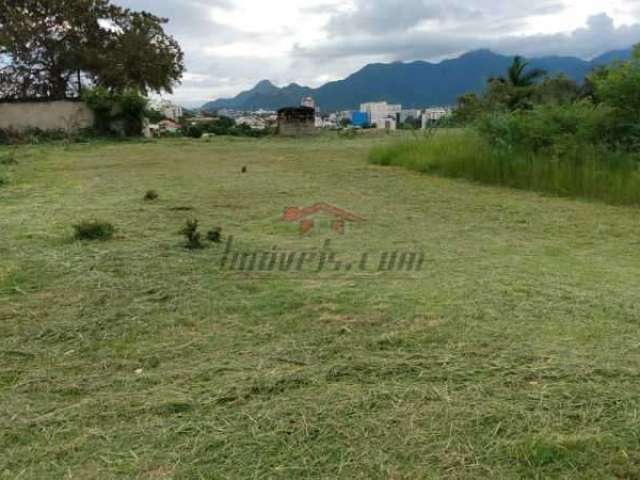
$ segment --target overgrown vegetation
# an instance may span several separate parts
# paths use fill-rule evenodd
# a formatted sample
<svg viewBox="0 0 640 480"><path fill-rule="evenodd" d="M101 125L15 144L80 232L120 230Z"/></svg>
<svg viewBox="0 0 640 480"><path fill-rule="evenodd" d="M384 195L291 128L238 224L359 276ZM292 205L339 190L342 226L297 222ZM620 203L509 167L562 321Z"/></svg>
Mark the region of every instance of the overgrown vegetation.
<svg viewBox="0 0 640 480"><path fill-rule="evenodd" d="M75 232L74 237L76 240L85 241L94 241L98 240L103 241L110 240L113 236L115 232L115 228L111 223L97 220L92 220L88 221L83 221L73 226Z"/></svg>
<svg viewBox="0 0 640 480"><path fill-rule="evenodd" d="M593 72L583 87L564 77L554 77L535 82L543 74L539 71L526 72L527 64L517 57L506 77L491 80L483 97L472 94L462 96L453 118L464 130L453 134L442 134L412 142L378 147L369 154L371 163L399 165L419 170L488 183L565 195L598 199L613 203L640 204L640 81L640 48L636 48L634 58L627 62L614 64Z"/></svg>
<svg viewBox="0 0 640 480"><path fill-rule="evenodd" d="M181 229L180 234L184 236L186 241L185 246L188 249L193 250L197 250L205 248L203 246L201 233L198 231L199 227L199 223L197 219L190 219L186 221L185 226Z"/></svg>
<svg viewBox="0 0 640 480"><path fill-rule="evenodd" d="M135 89L127 89L120 91L115 91L102 87L83 91L82 97L88 107L93 110L95 117L95 130L100 135L140 136L142 132L145 112L147 111L148 99Z"/></svg>

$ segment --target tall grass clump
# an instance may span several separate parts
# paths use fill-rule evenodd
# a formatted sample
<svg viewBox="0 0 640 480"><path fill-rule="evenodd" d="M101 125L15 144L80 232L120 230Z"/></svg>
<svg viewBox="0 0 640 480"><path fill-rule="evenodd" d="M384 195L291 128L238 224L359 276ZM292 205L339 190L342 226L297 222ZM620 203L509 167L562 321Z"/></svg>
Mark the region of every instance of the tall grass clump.
<svg viewBox="0 0 640 480"><path fill-rule="evenodd" d="M473 129L466 129L454 134L442 133L434 137L377 147L370 152L369 159L371 163L384 166L400 166L421 172L497 185L574 197L592 198L615 204L640 205L640 158L628 153L613 151L601 146L568 142L557 152L546 150L535 151L526 148L507 145L493 145Z"/></svg>
<svg viewBox="0 0 640 480"><path fill-rule="evenodd" d="M490 147L480 136L477 132L470 129L443 131L433 136L427 136L409 141L404 141L376 147L369 153L369 159L371 163L383 166L399 166L426 173L440 173L444 175L459 177L464 177L466 172L484 164L486 158L490 156Z"/></svg>

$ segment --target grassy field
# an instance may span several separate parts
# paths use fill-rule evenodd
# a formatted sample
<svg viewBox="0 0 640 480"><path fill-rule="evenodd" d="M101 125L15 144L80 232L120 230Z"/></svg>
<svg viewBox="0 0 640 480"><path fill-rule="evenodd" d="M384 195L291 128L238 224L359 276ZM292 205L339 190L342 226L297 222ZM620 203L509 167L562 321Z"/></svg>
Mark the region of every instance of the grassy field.
<svg viewBox="0 0 640 480"><path fill-rule="evenodd" d="M17 165L0 165L8 183L0 187L0 478L285 479L459 479L516 478L640 479L640 210L471 184L367 163L368 151L387 138L330 139L309 140L250 140L221 138L210 141L173 140L145 143L20 147L16 153ZM197 218L204 229L221 226L225 237L233 236L239 249L293 251L321 249L327 239L340 258L357 259L362 252L423 251L424 270L410 273L360 272L237 273L219 269L225 246L212 244L202 251L185 250L178 232L188 218ZM322 222L310 237L299 238L297 224L281 221L284 208L305 206L325 201L365 218L340 237ZM112 222L118 230L110 242L77 242L72 239L74 223L96 219ZM160 193L157 202L145 202L142 197L149 188Z"/></svg>

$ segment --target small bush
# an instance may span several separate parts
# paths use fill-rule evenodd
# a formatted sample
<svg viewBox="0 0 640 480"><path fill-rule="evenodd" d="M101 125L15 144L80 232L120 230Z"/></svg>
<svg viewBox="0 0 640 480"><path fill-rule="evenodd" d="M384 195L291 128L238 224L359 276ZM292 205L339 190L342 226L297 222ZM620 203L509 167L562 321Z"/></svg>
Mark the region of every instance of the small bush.
<svg viewBox="0 0 640 480"><path fill-rule="evenodd" d="M158 199L159 198L159 194L154 190L151 190L147 191L144 197L144 200L147 201L154 201Z"/></svg>
<svg viewBox="0 0 640 480"><path fill-rule="evenodd" d="M111 239L115 232L115 228L111 223L93 220L95 221L84 221L78 224L74 225L75 234L74 237L76 240L87 241L93 241L98 240L105 241Z"/></svg>
<svg viewBox="0 0 640 480"><path fill-rule="evenodd" d="M186 240L185 247L191 250L201 249L205 247L202 245L201 235L198 231L199 222L195 218L187 221L184 228L179 233L184 236Z"/></svg>
<svg viewBox="0 0 640 480"><path fill-rule="evenodd" d="M198 139L202 138L204 132L202 128L196 125L192 125L187 127L183 130L184 135L191 138Z"/></svg>
<svg viewBox="0 0 640 480"><path fill-rule="evenodd" d="M4 175L0 174L0 187L2 187L8 184L9 182L9 178Z"/></svg>
<svg viewBox="0 0 640 480"><path fill-rule="evenodd" d="M210 242L217 243L221 243L222 239L222 229L219 227L215 227L215 228L208 232L207 234L207 238Z"/></svg>

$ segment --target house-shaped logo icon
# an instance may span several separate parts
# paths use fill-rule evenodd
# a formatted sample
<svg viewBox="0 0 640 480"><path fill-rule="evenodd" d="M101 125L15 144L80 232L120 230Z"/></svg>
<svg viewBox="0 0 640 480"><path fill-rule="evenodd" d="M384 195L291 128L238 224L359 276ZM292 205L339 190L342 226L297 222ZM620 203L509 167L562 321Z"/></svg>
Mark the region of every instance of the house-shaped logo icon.
<svg viewBox="0 0 640 480"><path fill-rule="evenodd" d="M315 217L322 214L331 217L332 221L332 230L339 234L344 235L347 222L355 223L364 221L364 219L352 213L329 204L325 203L317 203L311 207L302 208L292 207L286 208L283 217L283 221L288 222L298 222L300 226L300 232L301 236L307 235L313 230L316 225Z"/></svg>

